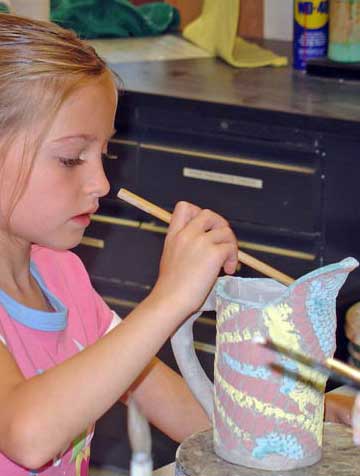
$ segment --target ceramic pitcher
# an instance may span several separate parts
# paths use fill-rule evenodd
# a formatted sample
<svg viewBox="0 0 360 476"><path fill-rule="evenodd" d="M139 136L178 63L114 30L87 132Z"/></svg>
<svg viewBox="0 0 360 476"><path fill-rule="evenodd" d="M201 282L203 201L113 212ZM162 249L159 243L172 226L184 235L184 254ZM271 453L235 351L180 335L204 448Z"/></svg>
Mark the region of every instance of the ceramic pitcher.
<svg viewBox="0 0 360 476"><path fill-rule="evenodd" d="M263 337L320 360L333 356L336 344L336 297L351 270L358 266L358 262L352 257L316 270L300 278L287 287L271 279L248 279L233 277L220 277L201 310L217 310L217 330L214 372L214 385L208 380L194 353L192 327L194 322L201 312L193 316L179 329L172 339L172 346L179 368L194 394L206 411L213 423L213 441L216 454L229 462L254 468L274 470L289 470L314 464L321 458L324 403L325 376L255 342L257 337Z"/></svg>

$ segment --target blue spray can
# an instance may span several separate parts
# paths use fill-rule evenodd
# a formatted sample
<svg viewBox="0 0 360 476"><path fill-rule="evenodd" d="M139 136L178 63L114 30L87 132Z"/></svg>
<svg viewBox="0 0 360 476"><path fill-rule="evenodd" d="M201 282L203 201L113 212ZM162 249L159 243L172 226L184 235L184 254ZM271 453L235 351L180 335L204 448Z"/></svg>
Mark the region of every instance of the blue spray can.
<svg viewBox="0 0 360 476"><path fill-rule="evenodd" d="M299 0L294 0L294 16L293 63L294 69L304 70L306 67L306 63L309 59L321 57L327 55L329 20L329 0L313 0L309 1Z"/></svg>

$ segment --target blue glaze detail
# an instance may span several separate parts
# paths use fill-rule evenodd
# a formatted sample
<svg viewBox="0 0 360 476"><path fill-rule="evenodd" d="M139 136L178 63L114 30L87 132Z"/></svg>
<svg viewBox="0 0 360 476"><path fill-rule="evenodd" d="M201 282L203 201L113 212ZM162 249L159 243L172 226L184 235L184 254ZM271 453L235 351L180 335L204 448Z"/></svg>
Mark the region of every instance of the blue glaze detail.
<svg viewBox="0 0 360 476"><path fill-rule="evenodd" d="M264 380L268 380L271 375L271 373L266 367L262 366L253 366L249 364L244 364L232 358L230 355L225 352L222 353L222 358L226 365L234 371L243 375L252 377Z"/></svg>
<svg viewBox="0 0 360 476"><path fill-rule="evenodd" d="M272 432L262 437L256 439L256 445L252 452L252 456L258 459L262 459L267 456L271 454L277 454L293 459L297 460L302 459L304 455L302 446L298 442L297 438L292 435L285 434L281 434L274 432Z"/></svg>
<svg viewBox="0 0 360 476"><path fill-rule="evenodd" d="M243 306L242 310L249 309L266 309L267 306L275 306L280 303L285 301L293 292L296 287L300 284L308 281L313 278L318 277L322 279L323 274L337 272L343 270L345 277L355 268L359 266L359 262L354 257L348 257L339 262L333 263L314 270L302 276L288 286L283 285L272 279L268 278L242 278L229 276L221 277L217 280L216 289L216 296L231 303L237 303ZM239 287L251 282L254 287L258 287L257 295L259 295L261 288L273 291L273 298L268 298L264 299L257 297L256 301L249 299L249 300L236 296L236 292L228 290L227 286L232 281L236 281Z"/></svg>
<svg viewBox="0 0 360 476"><path fill-rule="evenodd" d="M340 271L342 268L346 274L347 274L355 268L359 266L359 262L353 257L349 257L344 259L339 262L330 264L320 268L318 268L302 276L292 283L287 289L290 290L296 286L300 283L305 282L314 277L319 277L326 273L330 273Z"/></svg>
<svg viewBox="0 0 360 476"><path fill-rule="evenodd" d="M310 283L307 297L305 302L307 311L320 346L325 356L331 356L333 352L334 341L333 337L336 329L336 321L331 314L334 312L336 296L347 278L347 273L341 273L331 276L331 278L319 280L315 280Z"/></svg>
<svg viewBox="0 0 360 476"><path fill-rule="evenodd" d="M280 393L287 395L293 391L296 385L296 376L298 373L298 364L295 362L281 355L280 359L280 365L285 369L285 373L280 387ZM292 374L294 374L294 377L286 373L287 370Z"/></svg>

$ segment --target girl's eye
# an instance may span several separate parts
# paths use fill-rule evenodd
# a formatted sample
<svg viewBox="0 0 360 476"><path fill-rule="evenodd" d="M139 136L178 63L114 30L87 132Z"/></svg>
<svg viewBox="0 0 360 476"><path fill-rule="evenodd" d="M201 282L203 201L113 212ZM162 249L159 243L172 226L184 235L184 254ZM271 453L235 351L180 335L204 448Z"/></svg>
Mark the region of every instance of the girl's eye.
<svg viewBox="0 0 360 476"><path fill-rule="evenodd" d="M75 158L71 158L59 157L59 160L62 165L69 168L84 164L84 160L79 157Z"/></svg>

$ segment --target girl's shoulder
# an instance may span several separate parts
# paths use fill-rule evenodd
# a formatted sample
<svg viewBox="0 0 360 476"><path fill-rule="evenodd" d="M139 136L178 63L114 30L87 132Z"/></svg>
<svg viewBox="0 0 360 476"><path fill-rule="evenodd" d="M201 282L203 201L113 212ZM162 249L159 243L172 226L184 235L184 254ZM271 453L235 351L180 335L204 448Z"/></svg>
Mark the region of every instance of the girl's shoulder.
<svg viewBox="0 0 360 476"><path fill-rule="evenodd" d="M84 266L81 260L75 253L68 250L57 250L39 246L37 245L33 245L31 251L31 259L40 271L42 275L48 278L53 276L59 278L60 275L65 276L67 280L73 278L79 283L82 279L88 282L89 278Z"/></svg>

